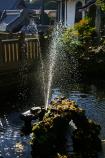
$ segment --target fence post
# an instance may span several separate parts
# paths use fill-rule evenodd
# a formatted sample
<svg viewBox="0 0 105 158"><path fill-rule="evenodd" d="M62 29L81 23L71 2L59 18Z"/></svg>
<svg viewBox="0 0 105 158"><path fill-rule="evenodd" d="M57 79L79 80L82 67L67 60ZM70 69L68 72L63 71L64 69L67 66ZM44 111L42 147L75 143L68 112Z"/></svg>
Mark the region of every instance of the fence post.
<svg viewBox="0 0 105 158"><path fill-rule="evenodd" d="M0 40L0 64L4 63L3 62L3 58L4 54L2 53L4 53L2 47L3 47L1 38Z"/></svg>
<svg viewBox="0 0 105 158"><path fill-rule="evenodd" d="M19 43L19 48L20 58L22 61L26 60L27 55L27 51L26 53L27 50L26 47L25 34L23 33L20 34Z"/></svg>

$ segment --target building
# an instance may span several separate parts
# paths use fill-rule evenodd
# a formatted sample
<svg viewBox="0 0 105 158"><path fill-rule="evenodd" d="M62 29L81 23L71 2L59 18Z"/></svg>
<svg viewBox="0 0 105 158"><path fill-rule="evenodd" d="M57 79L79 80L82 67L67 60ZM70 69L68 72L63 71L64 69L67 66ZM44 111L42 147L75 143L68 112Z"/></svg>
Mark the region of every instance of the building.
<svg viewBox="0 0 105 158"><path fill-rule="evenodd" d="M65 27L72 26L77 22L81 21L80 20L86 16L90 17L92 22L91 24L95 27L98 34L100 35L100 33L105 35L105 12L102 11L100 7L96 4L96 0L56 0L57 4L57 21L63 22Z"/></svg>
<svg viewBox="0 0 105 158"><path fill-rule="evenodd" d="M75 24L73 23L79 22L82 18L88 14L90 14L91 10L93 10L94 14L93 12L94 16L95 16L96 12L96 10L92 8L94 8L94 5L96 9L95 1L96 3L96 0L57 0L58 10L58 15L57 17L58 21L59 21L63 22L65 26L71 26Z"/></svg>
<svg viewBox="0 0 105 158"><path fill-rule="evenodd" d="M27 2L26 0L26 5L28 9L34 12L36 12L36 15L34 16L38 17L36 21L37 24L48 25L54 24L54 23L56 20L56 11L57 7L56 3L57 5L56 1L48 0L34 0L30 2ZM50 20L46 20L46 19L48 15L48 19ZM48 21L50 22L45 22Z"/></svg>
<svg viewBox="0 0 105 158"><path fill-rule="evenodd" d="M75 23L80 21L83 17L87 15L91 18L93 22L93 26L96 26L97 31L101 30L100 29L101 23L101 15L99 6L97 6L95 2L97 1L95 0L57 0L57 20L64 23L65 27L69 26L73 26Z"/></svg>
<svg viewBox="0 0 105 158"><path fill-rule="evenodd" d="M21 27L25 24L28 14L25 4L24 0L0 0L0 31L5 32L15 32L19 31Z"/></svg>
<svg viewBox="0 0 105 158"><path fill-rule="evenodd" d="M84 17L84 12L85 11L81 12L77 9L81 7L85 4L85 1L83 0L57 0L57 15L58 13L57 18L57 20L64 23L65 26L70 26L74 25L75 22L77 22Z"/></svg>

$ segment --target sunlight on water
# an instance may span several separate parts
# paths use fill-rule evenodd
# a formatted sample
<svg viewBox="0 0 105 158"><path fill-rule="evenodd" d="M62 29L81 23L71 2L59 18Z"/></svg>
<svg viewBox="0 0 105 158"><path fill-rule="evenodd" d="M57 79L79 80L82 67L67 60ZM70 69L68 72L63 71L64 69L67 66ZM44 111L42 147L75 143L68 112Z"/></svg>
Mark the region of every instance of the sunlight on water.
<svg viewBox="0 0 105 158"><path fill-rule="evenodd" d="M30 156L31 148L30 150L29 139L28 137L30 136L26 137L21 137L20 132L20 127L22 123L20 119L19 121L19 114L18 113L14 113L14 114L8 116L7 118L6 114L4 117L0 118L0 123L1 121L0 126L0 156L4 158L21 158L25 157L24 158L28 157L29 158ZM16 123L18 119L18 124ZM13 116L14 118L14 119L12 118Z"/></svg>
<svg viewBox="0 0 105 158"><path fill-rule="evenodd" d="M88 118L93 120L101 126L101 131L100 136L102 143L102 151L97 155L99 155L98 158L105 158L105 94L105 90L101 90L101 92L95 85L93 89L93 85L89 86L88 85L88 91L85 84L84 90L83 87L81 85L77 86L73 86L69 85L67 87L63 89L59 88L52 89L51 96L52 94L52 99L56 98L57 96L61 96L61 95L65 96L70 99L76 101L79 107L83 108L86 112L86 114ZM71 145L70 148L69 147L68 152L72 151L71 150ZM68 137L67 137L69 141L70 134ZM102 95L103 93L104 95ZM70 141L71 143L71 140Z"/></svg>

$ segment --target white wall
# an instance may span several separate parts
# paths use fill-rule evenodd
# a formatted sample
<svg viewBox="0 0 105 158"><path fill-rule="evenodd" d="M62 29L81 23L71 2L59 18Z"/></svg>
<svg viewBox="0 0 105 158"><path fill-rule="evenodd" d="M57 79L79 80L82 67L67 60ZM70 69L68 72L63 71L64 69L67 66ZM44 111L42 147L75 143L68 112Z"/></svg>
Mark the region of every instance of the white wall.
<svg viewBox="0 0 105 158"><path fill-rule="evenodd" d="M67 26L71 26L74 25L75 15L75 0L68 0L67 3L67 23L66 21L67 25Z"/></svg>
<svg viewBox="0 0 105 158"><path fill-rule="evenodd" d="M81 1L84 5L84 1L83 0L67 0L67 7L64 7L68 10L66 11L65 9L65 13L67 13L67 15L65 15L65 26L73 26L75 22L75 13L76 3L79 1ZM84 12L82 12L83 16L84 18Z"/></svg>

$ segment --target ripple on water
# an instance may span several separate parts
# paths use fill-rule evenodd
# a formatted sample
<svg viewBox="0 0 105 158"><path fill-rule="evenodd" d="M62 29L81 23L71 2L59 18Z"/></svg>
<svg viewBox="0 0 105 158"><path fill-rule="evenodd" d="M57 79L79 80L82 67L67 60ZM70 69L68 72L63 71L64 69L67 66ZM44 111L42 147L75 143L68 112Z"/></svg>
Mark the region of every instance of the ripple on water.
<svg viewBox="0 0 105 158"><path fill-rule="evenodd" d="M21 137L20 134L20 126L22 125L18 124L14 124L15 122L14 118L15 118L17 123L17 119L19 120L18 116L19 116L18 114L16 118L16 113L14 113L14 116L12 112L12 116L13 118L11 118L11 115L7 117L8 116L5 116L0 119L2 124L2 131L0 133L0 155L1 155L5 158L30 158L30 151L31 151L29 143L29 138L31 137Z"/></svg>
<svg viewBox="0 0 105 158"><path fill-rule="evenodd" d="M69 88L65 91L64 89L62 94L59 88L56 88L52 90L52 98L54 98L58 95L63 95L71 99L72 100L76 101L79 107L83 107L81 108L85 109L87 117L95 121L99 124L100 124L102 129L101 132L101 138L104 139L105 139L105 99L104 97L100 99L97 95L96 93L92 93L91 90L89 93L89 91L84 93L79 90L70 90Z"/></svg>
<svg viewBox="0 0 105 158"><path fill-rule="evenodd" d="M52 94L53 98L55 98L59 93L59 95L63 95L77 102L78 106L83 108L84 109L85 109L87 117L97 122L101 127L101 131L100 135L102 142L102 152L98 154L100 155L97 157L101 158L105 158L105 96L101 97L95 92L95 93L90 91L90 92L88 91L84 93L83 91L82 94L80 90L72 90L68 88L69 89L63 90L63 93L61 93L60 89L56 88L58 89L53 89ZM70 145L69 147L68 151L70 149ZM100 94L101 96L101 91Z"/></svg>
<svg viewBox="0 0 105 158"><path fill-rule="evenodd" d="M19 114L17 113L12 113L7 116L5 115L4 117L0 118L0 155L1 155L5 158L30 158L30 153L31 149L29 143L29 138L31 137L21 137L20 134L20 128L22 124L21 120L19 120ZM73 90L73 91L68 89L62 91L58 88L52 90L52 98L54 98L58 96L65 96L77 102L79 107L81 107L86 110L86 115L93 120L94 120L99 124L100 124L102 128L101 133L102 142L103 146L103 152L105 149L105 97L101 98L95 93L87 92L82 92L79 90ZM69 146L71 145L70 143ZM105 156L105 152L104 153ZM100 157L101 158L101 155ZM103 158L103 155L102 157Z"/></svg>

